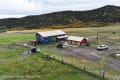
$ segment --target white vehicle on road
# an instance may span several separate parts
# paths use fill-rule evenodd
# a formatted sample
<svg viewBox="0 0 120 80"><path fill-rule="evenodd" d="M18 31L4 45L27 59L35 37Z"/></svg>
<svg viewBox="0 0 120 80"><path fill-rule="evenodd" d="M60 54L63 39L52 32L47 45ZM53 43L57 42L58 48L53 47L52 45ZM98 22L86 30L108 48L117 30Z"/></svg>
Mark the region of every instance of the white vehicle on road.
<svg viewBox="0 0 120 80"><path fill-rule="evenodd" d="M99 45L101 46L97 46L97 50L104 50L108 49L108 46L106 45Z"/></svg>

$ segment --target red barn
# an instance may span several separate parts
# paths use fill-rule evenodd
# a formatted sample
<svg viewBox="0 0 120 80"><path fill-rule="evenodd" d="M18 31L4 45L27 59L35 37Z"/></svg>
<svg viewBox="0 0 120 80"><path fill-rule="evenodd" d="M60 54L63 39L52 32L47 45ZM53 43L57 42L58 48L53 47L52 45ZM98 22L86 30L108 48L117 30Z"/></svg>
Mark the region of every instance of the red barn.
<svg viewBox="0 0 120 80"><path fill-rule="evenodd" d="M68 44L81 46L84 45L86 45L88 42L86 38L82 37L73 36L69 36L67 40L68 42Z"/></svg>

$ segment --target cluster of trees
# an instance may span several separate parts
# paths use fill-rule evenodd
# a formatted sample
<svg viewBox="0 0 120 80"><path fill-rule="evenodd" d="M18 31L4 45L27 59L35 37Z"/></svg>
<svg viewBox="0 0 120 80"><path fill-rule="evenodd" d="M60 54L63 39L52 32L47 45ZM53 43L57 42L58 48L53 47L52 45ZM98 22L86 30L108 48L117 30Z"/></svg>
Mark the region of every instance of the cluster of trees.
<svg viewBox="0 0 120 80"><path fill-rule="evenodd" d="M99 23L95 25L97 26L101 26L102 24L102 26L109 23L120 22L120 7L113 6L107 5L109 6L104 6L104 7L93 10L87 11L70 11L56 12L48 14L39 15L33 16L29 16L21 18L17 18L3 19L0 20L0 28L1 26L3 30L4 29L19 28L17 27L22 28L20 27L29 29L33 28L36 28L45 27L59 25L65 25L74 24L74 22L80 22L84 23L81 25L87 24L87 23L89 24L88 27L90 25L89 23L93 22L94 23ZM82 26L85 27L86 27L86 26Z"/></svg>

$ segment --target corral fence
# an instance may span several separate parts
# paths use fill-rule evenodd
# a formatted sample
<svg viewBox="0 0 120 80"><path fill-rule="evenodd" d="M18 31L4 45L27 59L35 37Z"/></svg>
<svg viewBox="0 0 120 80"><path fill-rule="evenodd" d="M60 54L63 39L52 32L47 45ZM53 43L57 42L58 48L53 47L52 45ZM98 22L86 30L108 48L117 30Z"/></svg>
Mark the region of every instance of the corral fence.
<svg viewBox="0 0 120 80"><path fill-rule="evenodd" d="M98 76L100 79L101 80L120 80L120 76L118 75L113 75L104 73L100 73L100 70L96 69L98 68L93 68L90 66L84 65L80 63L78 65L78 62L75 62L65 58L66 57L59 56L52 54L44 54L51 59L53 59L63 64L65 64L73 67L86 72L94 76Z"/></svg>

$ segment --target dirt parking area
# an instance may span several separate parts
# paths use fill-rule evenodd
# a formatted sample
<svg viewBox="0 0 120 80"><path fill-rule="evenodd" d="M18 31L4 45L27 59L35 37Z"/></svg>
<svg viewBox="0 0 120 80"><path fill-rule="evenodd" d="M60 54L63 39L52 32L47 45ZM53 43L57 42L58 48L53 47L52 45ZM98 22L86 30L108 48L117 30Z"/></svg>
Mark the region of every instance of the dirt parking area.
<svg viewBox="0 0 120 80"><path fill-rule="evenodd" d="M61 52L61 54L70 56L70 55L74 57L80 57L81 59L81 57L90 61L97 63L101 60L102 56L106 57L105 58L105 60L106 66L110 67L112 69L116 70L120 70L120 61L117 60L112 58L111 56L110 58L110 54L112 54L114 50L115 48L116 50L116 47L118 48L120 46L113 47L109 47L109 49L107 50L99 51L95 48L91 47L82 47L84 48L78 47L66 47L62 49L59 49L55 48Z"/></svg>

